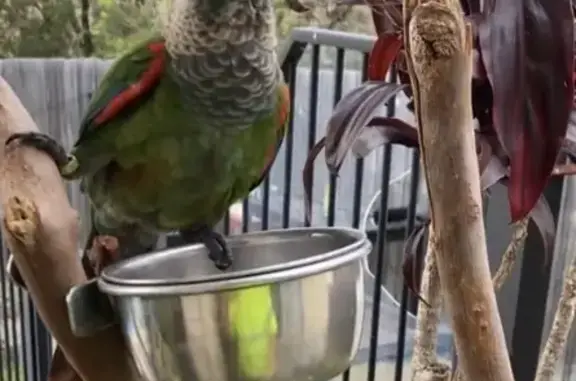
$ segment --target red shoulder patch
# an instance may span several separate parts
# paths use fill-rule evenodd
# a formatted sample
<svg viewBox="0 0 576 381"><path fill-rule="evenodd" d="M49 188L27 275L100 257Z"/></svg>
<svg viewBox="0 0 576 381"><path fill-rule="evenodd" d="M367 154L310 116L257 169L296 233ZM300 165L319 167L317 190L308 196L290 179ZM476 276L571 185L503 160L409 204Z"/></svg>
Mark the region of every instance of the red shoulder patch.
<svg viewBox="0 0 576 381"><path fill-rule="evenodd" d="M280 104L279 103L278 118L279 128L284 129L285 125L288 120L290 107L290 92L289 87L286 83L280 86L279 92Z"/></svg>
<svg viewBox="0 0 576 381"><path fill-rule="evenodd" d="M158 83L165 67L164 42L155 42L148 45L148 48L154 57L147 68L138 81L129 86L112 99L94 120L97 126L107 122L116 116L129 105L151 89Z"/></svg>
<svg viewBox="0 0 576 381"><path fill-rule="evenodd" d="M286 131L290 108L290 92L288 84L281 84L279 91L279 103L277 109L277 123L276 127L277 139L274 143L270 145L266 154L265 169L264 167L263 176L264 176L272 164L281 145Z"/></svg>
<svg viewBox="0 0 576 381"><path fill-rule="evenodd" d="M277 115L276 124L276 134L277 138L267 149L264 163L264 167L258 180L252 185L251 190L252 190L259 186L267 175L274 161L283 141L286 132L288 119L290 112L290 94L289 87L285 84L281 84L279 90L279 103L276 110Z"/></svg>

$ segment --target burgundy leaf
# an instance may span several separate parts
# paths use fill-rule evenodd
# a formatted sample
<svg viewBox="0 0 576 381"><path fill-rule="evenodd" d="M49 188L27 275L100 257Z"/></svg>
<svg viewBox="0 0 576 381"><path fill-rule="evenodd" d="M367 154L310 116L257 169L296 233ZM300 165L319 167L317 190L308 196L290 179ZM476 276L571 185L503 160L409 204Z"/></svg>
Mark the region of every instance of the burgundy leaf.
<svg viewBox="0 0 576 381"><path fill-rule="evenodd" d="M562 150L568 157L571 161L576 161L576 108L573 108L570 114L566 135L563 141L562 146Z"/></svg>
<svg viewBox="0 0 576 381"><path fill-rule="evenodd" d="M402 267L402 271L405 284L416 297L425 304L430 307L429 303L423 299L419 293L421 282L421 272L419 272L417 267L418 261L418 250L423 238L429 229L430 223L429 219L414 229L405 242L404 249L404 259Z"/></svg>
<svg viewBox="0 0 576 381"><path fill-rule="evenodd" d="M529 214L541 195L555 163L566 128L573 97L573 20L570 0L485 0L482 19L479 25L479 40L485 68L493 90L493 122L500 141L510 158L510 174L509 201L512 221L517 221Z"/></svg>
<svg viewBox="0 0 576 381"><path fill-rule="evenodd" d="M483 174L493 157L493 150L490 144L490 141L484 137L484 136L477 132L475 132L476 144L476 151L478 158L479 170L480 174Z"/></svg>
<svg viewBox="0 0 576 381"><path fill-rule="evenodd" d="M480 182L482 191L486 191L494 185L501 182L503 179L507 178L508 174L507 168L503 166L501 160L497 157L493 155L490 159L484 170L481 173L481 177Z"/></svg>
<svg viewBox="0 0 576 381"><path fill-rule="evenodd" d="M552 174L554 176L564 176L575 175L576 173L576 164L572 163L568 163L564 164L559 164L554 167Z"/></svg>
<svg viewBox="0 0 576 381"><path fill-rule="evenodd" d="M545 263L547 263L553 252L555 239L555 222L550 208L544 196L540 196L528 216L535 224L540 234L543 244L544 249ZM504 175L498 182L506 186L510 185L508 177ZM487 183L482 185L484 191ZM496 184L493 181L491 185Z"/></svg>
<svg viewBox="0 0 576 381"><path fill-rule="evenodd" d="M388 117L375 117L369 123L367 128L362 129L351 147L351 152L358 157L365 157L377 147L387 144L400 144L407 147L414 148L418 148L418 133L416 127L409 124L399 119Z"/></svg>
<svg viewBox="0 0 576 381"><path fill-rule="evenodd" d="M389 70L392 64L396 58L402 46L403 40L401 35L394 33L384 33L378 37L370 53L368 63L368 80L375 81L384 81Z"/></svg>
<svg viewBox="0 0 576 381"><path fill-rule="evenodd" d="M403 89L404 85L394 83L374 82L369 81L361 85L343 98L336 106L333 114L328 122L325 147L326 162L331 173L337 173L349 149L359 135L361 130L367 126L377 109L387 102L396 94Z"/></svg>
<svg viewBox="0 0 576 381"><path fill-rule="evenodd" d="M307 158L302 172L303 178L303 183L305 194L305 217L307 221L311 221L312 205L312 187L314 171L314 164L315 160L324 147L326 139L327 138L323 137L316 143L310 151Z"/></svg>

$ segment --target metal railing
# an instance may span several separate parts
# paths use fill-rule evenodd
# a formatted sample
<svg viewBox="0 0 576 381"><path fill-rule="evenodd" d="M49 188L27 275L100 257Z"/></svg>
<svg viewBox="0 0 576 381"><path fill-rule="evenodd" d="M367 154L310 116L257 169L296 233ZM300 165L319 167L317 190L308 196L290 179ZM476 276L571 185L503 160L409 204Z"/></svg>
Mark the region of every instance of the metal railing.
<svg viewBox="0 0 576 381"><path fill-rule="evenodd" d="M276 224L286 228L295 224L295 200L293 174L302 170L294 166L294 131L307 128L307 149L311 147L319 137L317 129L318 122L319 74L321 67L321 48L328 47L336 52L332 57L334 79L333 100L334 104L342 97L344 90L342 85L347 56L354 53L361 58L362 78L366 78L367 55L374 41L374 37L312 28L296 28L282 50L283 70L293 98L297 88L296 71L304 56L308 54L310 72L308 114L308 125L294 125L294 106L291 111L291 124L284 143L282 167L275 165L275 171L282 171L282 200L276 203L282 209L271 214L271 182L269 177L260 188L261 197L256 206L251 198L243 201L242 231L254 230L251 216L257 215L262 230L270 228L273 219L280 219ZM400 312L397 324L396 348L392 374L387 367L386 376L378 374L380 308L386 267L391 255L400 255L387 249L394 242L402 242L419 222L418 209L420 180L418 151L412 152L407 205L390 214L389 201L390 182L392 177L393 147L388 145L382 149L379 176L381 194L377 209L377 225L369 229L368 234L375 244L370 262L374 275L372 312L366 317L371 320L366 374L354 375L355 368L342 374L342 380L401 380L405 374L408 311L415 312L416 301L403 286L398 295ZM542 266L542 242L530 227L515 291L499 299L516 379L521 381L533 379L543 328L551 265ZM52 351L50 336L35 312L27 295L6 282L1 282L2 312L4 326L0 326L1 335L8 344L0 353L0 381L46 381ZM365 159L354 159L353 172L339 178L329 176L325 224L332 227L336 222L336 210L341 207L351 212L350 226L360 228L363 212L363 185L366 174ZM506 194L496 191L487 206L486 221L491 255L498 256L503 242L507 242L510 236L506 228L508 218L506 208L497 205L491 209L491 203L502 204ZM546 190L546 197L557 220L559 212L563 181L555 178ZM338 198L336 190L340 179L354 183L350 196ZM396 102L389 102L385 110L389 117L395 115ZM9 316L17 311L21 317L19 325ZM317 221L301 221L303 225L318 224ZM229 215L223 229L229 231ZM0 277L5 280L6 276L2 265ZM7 260L7 251L3 249L3 261ZM299 155L306 154L306 149L300 149ZM495 246L492 241L501 242ZM512 311L508 305L515 305Z"/></svg>

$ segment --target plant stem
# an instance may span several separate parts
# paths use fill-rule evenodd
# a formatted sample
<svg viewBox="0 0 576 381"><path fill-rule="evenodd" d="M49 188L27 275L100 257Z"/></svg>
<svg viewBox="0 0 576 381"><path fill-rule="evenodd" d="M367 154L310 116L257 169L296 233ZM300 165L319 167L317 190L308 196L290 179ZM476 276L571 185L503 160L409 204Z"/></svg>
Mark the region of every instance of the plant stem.
<svg viewBox="0 0 576 381"><path fill-rule="evenodd" d="M493 278L494 290L497 291L501 288L513 270L518 254L526 239L529 219L527 218L517 222L514 226L514 229L511 240L501 259L501 263L496 273Z"/></svg>
<svg viewBox="0 0 576 381"><path fill-rule="evenodd" d="M421 279L420 293L422 297L428 304L428 305L420 301L418 307L413 357L412 358L412 381L422 381L430 379L430 374L437 374L430 369L437 369L436 343L439 318L439 311L441 303L441 288L439 275L436 265L435 254L433 251L434 245L429 244L425 259L425 263ZM432 241L433 230L431 226L429 232L429 241Z"/></svg>

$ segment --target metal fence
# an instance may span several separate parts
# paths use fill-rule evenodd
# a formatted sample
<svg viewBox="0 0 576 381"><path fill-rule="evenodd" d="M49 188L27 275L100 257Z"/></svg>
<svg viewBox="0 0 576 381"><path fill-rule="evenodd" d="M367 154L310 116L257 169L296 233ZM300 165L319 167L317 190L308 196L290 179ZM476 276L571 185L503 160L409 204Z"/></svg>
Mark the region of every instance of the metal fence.
<svg viewBox="0 0 576 381"><path fill-rule="evenodd" d="M359 228L365 218L367 233L375 245L368 262L374 277L368 277L367 311L360 351L351 368L341 376L342 380L407 380L413 339L414 317L416 302L403 285L400 273L402 242L426 213L426 201L418 166L418 153L403 147L386 146L365 159L348 158L338 179L328 174L320 159L316 166L314 182L314 212L311 225L345 225ZM289 132L268 179L242 203L241 231L303 226L303 189L300 175L308 150L323 134L331 109L341 96L365 78L367 55L374 41L373 37L309 28L298 28L286 44L283 70L290 85L293 102ZM533 380L543 334L549 329L551 314L559 294L558 287L567 259L566 255L556 255L550 266L543 267L542 243L531 225L520 264L497 297L517 381ZM41 128L67 144L73 143L80 117L92 92L110 62L92 59L73 60L0 60L0 72L14 88ZM50 337L36 314L28 296L8 282L2 265L0 288L0 381L45 381L52 350ZM510 239L505 189L496 188L485 207L489 253L492 268L498 265L500 255ZM555 179L547 186L546 195L557 221L565 221L558 227L557 247L563 250L573 242L568 240L572 220L558 217L574 210L570 196L576 183ZM413 118L405 108L406 98L399 97L381 111L407 120ZM447 360L451 358L451 333L445 321L440 331L439 354ZM79 193L76 184L68 186L72 203L86 217L86 202ZM571 357L565 360L561 379L569 381L573 361ZM365 212L379 189L381 194L372 213ZM231 213L224 222L224 230L230 231ZM2 252L4 264L8 256L5 247Z"/></svg>

